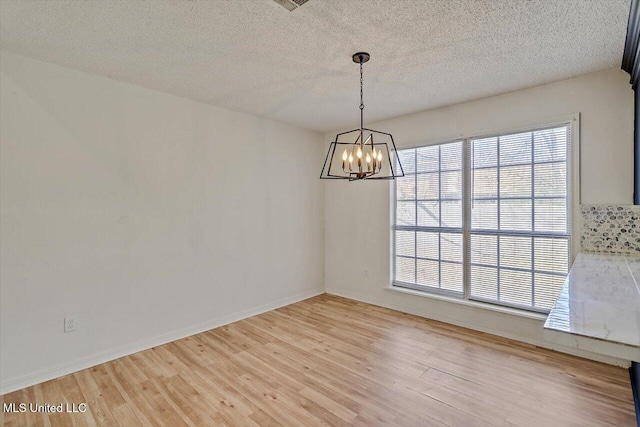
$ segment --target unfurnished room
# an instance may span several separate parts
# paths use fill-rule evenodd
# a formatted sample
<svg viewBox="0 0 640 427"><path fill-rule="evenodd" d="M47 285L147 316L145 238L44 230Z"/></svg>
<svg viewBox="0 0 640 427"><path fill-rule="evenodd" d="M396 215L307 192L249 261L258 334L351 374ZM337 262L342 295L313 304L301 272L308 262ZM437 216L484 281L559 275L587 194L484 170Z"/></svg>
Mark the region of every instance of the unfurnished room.
<svg viewBox="0 0 640 427"><path fill-rule="evenodd" d="M0 0L0 426L165 426L640 427L640 0Z"/></svg>

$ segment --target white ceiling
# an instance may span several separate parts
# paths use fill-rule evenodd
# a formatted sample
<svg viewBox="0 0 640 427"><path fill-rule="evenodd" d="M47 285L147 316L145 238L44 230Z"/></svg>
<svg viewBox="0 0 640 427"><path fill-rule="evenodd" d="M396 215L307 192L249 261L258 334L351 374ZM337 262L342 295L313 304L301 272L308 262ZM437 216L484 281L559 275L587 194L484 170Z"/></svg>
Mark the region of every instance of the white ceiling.
<svg viewBox="0 0 640 427"><path fill-rule="evenodd" d="M351 61L351 53L362 50L370 52L373 58L365 66L365 121L373 121L528 87L621 65L630 0L313 0L291 13L271 0L150 1L0 1L0 49L243 112L321 131L357 126L359 118L359 67Z"/></svg>

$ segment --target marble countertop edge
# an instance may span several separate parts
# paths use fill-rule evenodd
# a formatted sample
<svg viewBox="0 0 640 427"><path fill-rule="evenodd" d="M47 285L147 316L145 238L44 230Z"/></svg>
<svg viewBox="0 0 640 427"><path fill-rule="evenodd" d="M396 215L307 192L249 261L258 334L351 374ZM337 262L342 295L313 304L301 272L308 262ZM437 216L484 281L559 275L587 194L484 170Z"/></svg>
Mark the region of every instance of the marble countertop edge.
<svg viewBox="0 0 640 427"><path fill-rule="evenodd" d="M640 349L640 254L635 255L586 252L581 252L577 257L565 281L559 296L544 325L545 329L567 333L628 346Z"/></svg>

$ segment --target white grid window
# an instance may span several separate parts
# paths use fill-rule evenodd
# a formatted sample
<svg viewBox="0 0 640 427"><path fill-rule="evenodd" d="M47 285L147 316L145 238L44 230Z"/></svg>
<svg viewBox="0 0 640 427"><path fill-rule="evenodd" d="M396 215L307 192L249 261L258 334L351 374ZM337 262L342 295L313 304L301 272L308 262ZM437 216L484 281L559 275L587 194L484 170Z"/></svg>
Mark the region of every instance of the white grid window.
<svg viewBox="0 0 640 427"><path fill-rule="evenodd" d="M394 285L533 310L546 311L553 305L568 270L570 241L570 194L569 189L570 129L568 125L525 132L499 135L398 151L406 176L395 181L394 245Z"/></svg>
<svg viewBox="0 0 640 427"><path fill-rule="evenodd" d="M463 193L462 189L463 165L463 142L450 143L400 151L399 155L406 177L396 179L395 270L395 281L407 287L463 294L463 240L462 215Z"/></svg>

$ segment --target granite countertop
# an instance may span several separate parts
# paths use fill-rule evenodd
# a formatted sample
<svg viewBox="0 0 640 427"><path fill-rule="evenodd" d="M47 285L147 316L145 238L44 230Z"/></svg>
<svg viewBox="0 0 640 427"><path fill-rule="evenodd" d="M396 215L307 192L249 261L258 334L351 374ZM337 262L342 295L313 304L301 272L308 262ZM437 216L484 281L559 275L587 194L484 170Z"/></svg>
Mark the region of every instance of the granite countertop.
<svg viewBox="0 0 640 427"><path fill-rule="evenodd" d="M598 339L640 348L640 256L610 255L591 253L579 253L569 273L557 300L545 323L544 328Z"/></svg>

